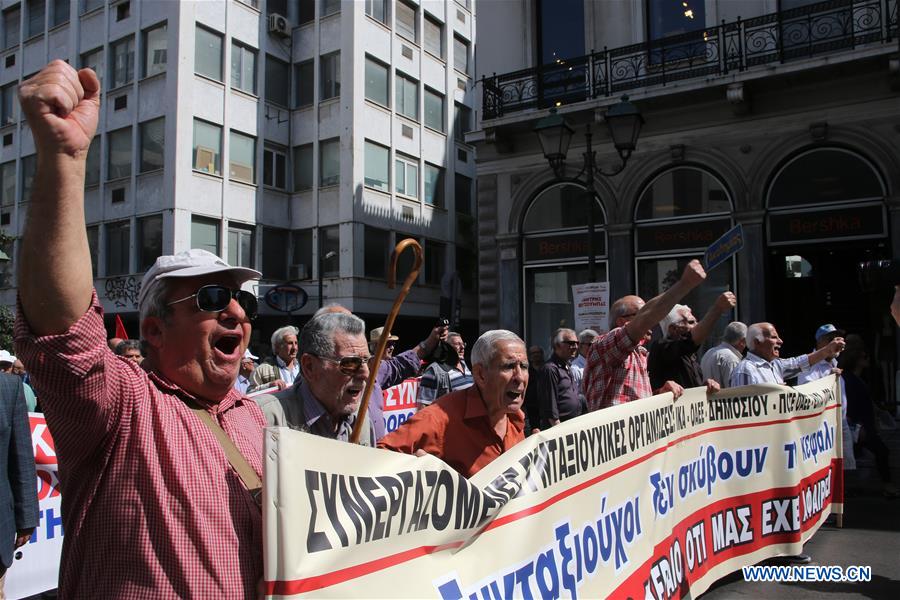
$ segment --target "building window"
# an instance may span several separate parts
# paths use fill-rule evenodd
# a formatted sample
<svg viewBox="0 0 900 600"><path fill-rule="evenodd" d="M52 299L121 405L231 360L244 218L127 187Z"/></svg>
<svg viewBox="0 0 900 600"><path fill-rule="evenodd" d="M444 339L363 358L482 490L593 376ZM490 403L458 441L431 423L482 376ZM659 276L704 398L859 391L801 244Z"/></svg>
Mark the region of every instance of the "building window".
<svg viewBox="0 0 900 600"><path fill-rule="evenodd" d="M424 121L426 126L441 132L445 132L444 119L444 96L426 87L424 90Z"/></svg>
<svg viewBox="0 0 900 600"><path fill-rule="evenodd" d="M774 178L768 196L768 208L773 209L788 209L805 206L811 207L843 202L857 202L881 199L886 193L877 171L862 156L841 148L817 148L794 157L780 169ZM730 204L717 204L718 211L730 211Z"/></svg>
<svg viewBox="0 0 900 600"><path fill-rule="evenodd" d="M267 15L278 14L284 16L288 14L287 4L288 0L266 0ZM299 0L299 5L310 4L312 3L308 0Z"/></svg>
<svg viewBox="0 0 900 600"><path fill-rule="evenodd" d="M364 167L365 171L364 180L365 186L389 193L390 192L389 181L389 148L380 145L366 140L365 147Z"/></svg>
<svg viewBox="0 0 900 600"><path fill-rule="evenodd" d="M312 189L313 185L313 164L314 152L313 143L294 147L294 191L303 191Z"/></svg>
<svg viewBox="0 0 900 600"><path fill-rule="evenodd" d="M444 49L443 26L440 22L428 15L424 17L424 46L426 51L443 60L444 58Z"/></svg>
<svg viewBox="0 0 900 600"><path fill-rule="evenodd" d="M86 162L85 185L86 188L91 186L98 185L101 177L101 162L100 158L101 136L97 134L91 141L88 152Z"/></svg>
<svg viewBox="0 0 900 600"><path fill-rule="evenodd" d="M152 266L158 257L162 255L163 223L163 219L162 215L152 215L137 219L137 231L138 237L137 242L138 256L137 272L144 272Z"/></svg>
<svg viewBox="0 0 900 600"><path fill-rule="evenodd" d="M468 177L457 173L455 174L454 185L455 208L456 212L467 215L474 216L472 201L472 180Z"/></svg>
<svg viewBox="0 0 900 600"><path fill-rule="evenodd" d="M286 172L287 156L284 151L266 147L263 152L263 165L264 169L263 176L263 185L269 187L284 190L287 188L287 176Z"/></svg>
<svg viewBox="0 0 900 600"><path fill-rule="evenodd" d="M388 11L387 10L387 0L365 0L365 11L367 15L384 24L387 24Z"/></svg>
<svg viewBox="0 0 900 600"><path fill-rule="evenodd" d="M217 256L220 256L219 247L219 220L196 216L192 216L191 227L191 248L207 250Z"/></svg>
<svg viewBox="0 0 900 600"><path fill-rule="evenodd" d="M440 285L442 277L445 272L446 248L446 244L430 240L426 240L424 251L424 275L426 284L435 285Z"/></svg>
<svg viewBox="0 0 900 600"><path fill-rule="evenodd" d="M650 39L654 40L666 37L690 32L699 29L705 28L706 24L705 13L705 2L701 0L688 0L684 2L671 2L667 0L647 0L647 8Z"/></svg>
<svg viewBox="0 0 900 600"><path fill-rule="evenodd" d="M111 61L110 68L110 89L114 89L127 84L133 80L134 74L134 36L129 37L119 40L110 44Z"/></svg>
<svg viewBox="0 0 900 600"><path fill-rule="evenodd" d="M457 71L468 74L469 70L469 43L457 36L454 36L454 66Z"/></svg>
<svg viewBox="0 0 900 600"><path fill-rule="evenodd" d="M161 117L150 121L145 122L140 124L140 152L141 150L139 172L143 173L154 170L162 169L164 165L165 131L165 119Z"/></svg>
<svg viewBox="0 0 900 600"><path fill-rule="evenodd" d="M102 7L105 0L80 0L81 8L80 13L83 14L96 10Z"/></svg>
<svg viewBox="0 0 900 600"><path fill-rule="evenodd" d="M194 124L193 147L194 157L193 166L195 170L217 175L221 175L222 127L195 119Z"/></svg>
<svg viewBox="0 0 900 600"><path fill-rule="evenodd" d="M167 67L167 24L163 23L143 32L143 45L142 77L148 77L165 72Z"/></svg>
<svg viewBox="0 0 900 600"><path fill-rule="evenodd" d="M195 50L195 73L208 77L217 81L223 81L223 39L222 35L205 28L198 25L196 29Z"/></svg>
<svg viewBox="0 0 900 600"><path fill-rule="evenodd" d="M255 138L232 130L230 133L229 156L229 178L232 180L241 181L246 183L255 184Z"/></svg>
<svg viewBox="0 0 900 600"><path fill-rule="evenodd" d="M99 253L99 226L96 225L92 226L86 227L86 231L89 249L92 271L92 275L95 279L97 276Z"/></svg>
<svg viewBox="0 0 900 600"><path fill-rule="evenodd" d="M236 224L229 224L227 233L228 251L228 255L227 262L233 266L239 266L253 268L253 259L254 249L253 245L254 237L254 229L249 226L240 226Z"/></svg>
<svg viewBox="0 0 900 600"><path fill-rule="evenodd" d="M102 85L105 68L103 48L98 48L98 49L85 53L81 55L81 68L89 68L95 71L96 74Z"/></svg>
<svg viewBox="0 0 900 600"><path fill-rule="evenodd" d="M130 273L130 222L126 220L105 224L106 242L106 266L105 273L107 277L124 275Z"/></svg>
<svg viewBox="0 0 900 600"><path fill-rule="evenodd" d="M417 16L415 7L399 0L395 3L395 25L397 33L413 42L417 42Z"/></svg>
<svg viewBox="0 0 900 600"><path fill-rule="evenodd" d="M321 260L320 265L322 269L320 276L324 278L337 277L340 275L340 238L338 226L319 228Z"/></svg>
<svg viewBox="0 0 900 600"><path fill-rule="evenodd" d="M0 88L0 126L10 125L16 123L15 108L17 104L15 100L17 90L17 83L13 83Z"/></svg>
<svg viewBox="0 0 900 600"><path fill-rule="evenodd" d="M31 195L33 180L36 169L36 154L32 154L21 158L20 166L21 176L21 185L22 191L21 202L27 202L31 199Z"/></svg>
<svg viewBox="0 0 900 600"><path fill-rule="evenodd" d="M429 205L440 208L444 208L444 169L425 162L424 167L424 202Z"/></svg>
<svg viewBox="0 0 900 600"><path fill-rule="evenodd" d="M113 180L130 177L131 173L133 148L132 141L132 127L127 127L109 133L107 137L108 144L107 167L107 180Z"/></svg>
<svg viewBox="0 0 900 600"><path fill-rule="evenodd" d="M418 120L418 82L401 74L398 72L396 76L396 88L395 99L397 112L413 120Z"/></svg>
<svg viewBox="0 0 900 600"><path fill-rule="evenodd" d="M366 55L365 64L365 98L387 107L389 106L388 88L389 70L388 66Z"/></svg>
<svg viewBox="0 0 900 600"><path fill-rule="evenodd" d="M314 101L314 62L311 60L295 64L295 97L296 107L302 107L312 105Z"/></svg>
<svg viewBox="0 0 900 600"><path fill-rule="evenodd" d="M125 2L120 2L115 6L116 14L116 21L121 21L126 19L130 17L130 1L123 1Z"/></svg>
<svg viewBox="0 0 900 600"><path fill-rule="evenodd" d="M539 4L537 10L540 27L538 38L538 54L541 65L553 64L560 60L583 56L585 54L584 35L573 35L573 31L584 31L584 4L583 0L538 0ZM672 5L681 8L681 2L671 2Z"/></svg>
<svg viewBox="0 0 900 600"><path fill-rule="evenodd" d="M52 12L50 20L50 27L52 28L63 24L70 20L70 4L69 0L52 0Z"/></svg>
<svg viewBox="0 0 900 600"><path fill-rule="evenodd" d="M7 49L15 47L19 44L21 39L20 32L20 26L21 10L19 5L17 5L2 12L3 24L3 48Z"/></svg>
<svg viewBox="0 0 900 600"><path fill-rule="evenodd" d="M262 268L263 279L288 280L288 266L289 230L269 227L263 227Z"/></svg>
<svg viewBox="0 0 900 600"><path fill-rule="evenodd" d="M278 59L271 55L267 54L266 59L265 87L266 101L286 107L289 107L289 67L288 63Z"/></svg>
<svg viewBox="0 0 900 600"><path fill-rule="evenodd" d="M319 164L320 162L320 186L325 186L338 185L340 181L340 156L339 151L340 143L338 138L328 140L320 141L319 145L320 151Z"/></svg>
<svg viewBox="0 0 900 600"><path fill-rule="evenodd" d="M251 94L256 94L256 50L236 42L232 42L231 65L231 83L232 87ZM285 81L283 85L288 85Z"/></svg>
<svg viewBox="0 0 900 600"><path fill-rule="evenodd" d="M295 230L291 232L292 244L292 257L289 276L292 279L304 280L312 277L312 258L313 254L312 250L313 242L312 229L305 229L301 230Z"/></svg>
<svg viewBox="0 0 900 600"><path fill-rule="evenodd" d="M388 264L391 246L390 241L390 232L385 230L367 226L364 226L363 232L364 238L364 276L373 278L384 279L387 277Z"/></svg>
<svg viewBox="0 0 900 600"><path fill-rule="evenodd" d="M15 160L0 164L0 195L2 195L2 207L14 205L16 200L15 196L16 190L16 169Z"/></svg>
<svg viewBox="0 0 900 600"><path fill-rule="evenodd" d="M26 27L26 39L42 34L44 30L45 12L45 0L27 0Z"/></svg>
<svg viewBox="0 0 900 600"><path fill-rule="evenodd" d="M477 290L478 272L478 268L477 253L472 249L476 246L466 247L468 246L456 245L456 271L460 277L463 290L472 292Z"/></svg>
<svg viewBox="0 0 900 600"><path fill-rule="evenodd" d="M454 136L457 141L461 143L465 143L465 134L471 130L471 109L463 104L455 103L454 130Z"/></svg>
<svg viewBox="0 0 900 600"><path fill-rule="evenodd" d="M299 0L298 24L303 25L314 21L315 17L315 0ZM284 12L278 13L286 16L286 2L282 2L284 5Z"/></svg>
<svg viewBox="0 0 900 600"><path fill-rule="evenodd" d="M395 162L395 193L413 198L418 198L418 161L414 158L397 155Z"/></svg>
<svg viewBox="0 0 900 600"><path fill-rule="evenodd" d="M325 17L340 11L340 0L321 0L321 8L322 12L321 17Z"/></svg>
<svg viewBox="0 0 900 600"><path fill-rule="evenodd" d="M340 96L340 51L325 55L320 57L321 93L321 101Z"/></svg>

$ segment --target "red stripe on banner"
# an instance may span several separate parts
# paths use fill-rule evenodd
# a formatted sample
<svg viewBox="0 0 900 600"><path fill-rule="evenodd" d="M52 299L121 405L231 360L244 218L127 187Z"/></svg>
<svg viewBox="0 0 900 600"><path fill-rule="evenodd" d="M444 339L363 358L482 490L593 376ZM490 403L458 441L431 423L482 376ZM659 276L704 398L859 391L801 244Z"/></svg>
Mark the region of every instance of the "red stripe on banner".
<svg viewBox="0 0 900 600"><path fill-rule="evenodd" d="M704 535L707 558L691 572L685 561L685 548L681 545L683 579L677 589L679 595L667 596L670 600L685 597L683 588L702 578L711 569L728 560L749 554L771 545L801 541L802 534L816 526L825 510L833 501L834 488L827 501L823 501L822 510L800 526L800 531L771 534L765 537L760 536L762 525L762 510L752 510L750 525L753 531L753 541L732 546L717 553L713 550L712 529L710 519L712 515L730 509L748 505L758 508L763 500L800 495L800 518L803 514L803 497L800 492L806 486L824 477L837 466L836 462L801 480L797 485L771 489L721 500L702 508L675 525L671 534L655 546L652 556L639 567L612 593L609 597L645 597L645 584L651 576L651 569L658 560L672 556L668 553L676 537L682 543L689 528L701 521L705 522Z"/></svg>
<svg viewBox="0 0 900 600"><path fill-rule="evenodd" d="M464 540L440 546L423 546L350 567L302 579L264 582L268 594L289 595L312 591L341 583L433 553L462 546ZM770 421L754 423L744 423L714 427L682 436L629 462L571 488L562 491L541 503L492 521L482 532L485 532L535 514L570 496L651 458L686 440L720 431L776 425L819 417L827 411L836 409L839 405L835 404L825 407L817 413ZM778 490L763 490L757 494L773 494L779 490L792 488L778 488ZM765 539L778 538L774 535Z"/></svg>
<svg viewBox="0 0 900 600"><path fill-rule="evenodd" d="M442 545L432 546L423 546L343 569L322 575L289 581L265 581L266 595L294 595L312 591L340 583L384 569L430 554L463 546L463 540Z"/></svg>

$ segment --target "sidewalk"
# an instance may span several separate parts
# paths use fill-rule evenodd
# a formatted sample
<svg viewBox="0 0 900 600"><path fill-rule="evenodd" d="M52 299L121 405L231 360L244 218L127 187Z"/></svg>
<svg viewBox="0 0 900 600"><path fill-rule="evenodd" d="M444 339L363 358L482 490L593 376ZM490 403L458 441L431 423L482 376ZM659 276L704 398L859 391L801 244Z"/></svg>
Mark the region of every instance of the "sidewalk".
<svg viewBox="0 0 900 600"><path fill-rule="evenodd" d="M814 565L864 565L872 567L872 581L865 583L817 582L799 583L767 583L745 582L740 572L721 580L701 597L705 600L722 600L736 598L760 598L800 600L812 599L821 600L863 599L882 600L900 600L900 500L888 500L881 495L880 480L875 472L872 458L864 458L857 472L848 476L846 484L858 493L846 498L843 528L822 527L803 550L811 556ZM882 431L882 437L891 450L891 464L894 483L900 483L900 429Z"/></svg>

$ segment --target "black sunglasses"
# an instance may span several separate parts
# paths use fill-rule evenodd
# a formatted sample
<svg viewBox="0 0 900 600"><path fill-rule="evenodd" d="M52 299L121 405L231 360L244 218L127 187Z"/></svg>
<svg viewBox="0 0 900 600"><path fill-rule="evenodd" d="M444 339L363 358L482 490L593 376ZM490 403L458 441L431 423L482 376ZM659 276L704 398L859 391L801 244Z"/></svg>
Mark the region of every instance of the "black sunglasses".
<svg viewBox="0 0 900 600"><path fill-rule="evenodd" d="M249 292L240 289L234 290L222 285L208 285L200 287L196 293L168 303L169 306L194 298L198 309L205 312L221 312L227 308L233 298L235 299L244 311L249 320L255 319L258 312L257 298Z"/></svg>
<svg viewBox="0 0 900 600"><path fill-rule="evenodd" d="M351 356L337 357L322 356L312 353L306 353L319 358L337 364L340 371L347 375L353 375L361 369L363 364L368 364L372 357Z"/></svg>

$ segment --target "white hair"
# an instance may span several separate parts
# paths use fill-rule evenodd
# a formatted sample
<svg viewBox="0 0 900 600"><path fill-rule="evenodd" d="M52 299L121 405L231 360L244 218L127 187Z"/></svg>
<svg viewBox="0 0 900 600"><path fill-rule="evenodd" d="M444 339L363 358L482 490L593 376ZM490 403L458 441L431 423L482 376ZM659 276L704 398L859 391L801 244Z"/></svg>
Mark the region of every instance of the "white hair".
<svg viewBox="0 0 900 600"><path fill-rule="evenodd" d="M683 314L685 310L690 310L689 306L681 304L675 304L666 316L658 323L664 337L668 337L669 327L683 318Z"/></svg>
<svg viewBox="0 0 900 600"><path fill-rule="evenodd" d="M571 333L572 336L575 336L575 331L569 328L560 328L555 331L552 341L553 347L562 342L562 336L565 334Z"/></svg>
<svg viewBox="0 0 900 600"><path fill-rule="evenodd" d="M598 332L592 329L588 328L583 330L579 332L577 338L580 343L588 343L599 336Z"/></svg>
<svg viewBox="0 0 900 600"><path fill-rule="evenodd" d="M168 305L167 300L170 289L170 278L164 278L157 281L156 285L152 286L140 305L139 312L140 323L139 324L141 336L143 338L143 322L149 317L157 317L166 322L171 314L173 309Z"/></svg>
<svg viewBox="0 0 900 600"><path fill-rule="evenodd" d="M512 332L507 330L498 329L496 330L490 330L484 333L477 339L472 348L471 353L471 361L472 365L489 365L497 353L497 343L504 341L512 341L525 346L524 342L519 336Z"/></svg>
<svg viewBox="0 0 900 600"><path fill-rule="evenodd" d="M725 329L723 335L723 341L732 345L747 337L748 327L743 323L739 321L735 321L728 324Z"/></svg>
<svg viewBox="0 0 900 600"><path fill-rule="evenodd" d="M746 333L746 340L749 350L754 351L758 342L762 342L765 338L763 331L763 327L767 324L763 323L757 323L749 326Z"/></svg>
<svg viewBox="0 0 900 600"><path fill-rule="evenodd" d="M277 348L283 344L283 338L288 335L292 335L297 336L299 332L299 328L292 326L284 326L274 331L271 337L271 346L273 353L277 353Z"/></svg>

